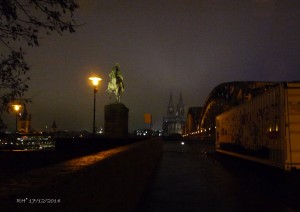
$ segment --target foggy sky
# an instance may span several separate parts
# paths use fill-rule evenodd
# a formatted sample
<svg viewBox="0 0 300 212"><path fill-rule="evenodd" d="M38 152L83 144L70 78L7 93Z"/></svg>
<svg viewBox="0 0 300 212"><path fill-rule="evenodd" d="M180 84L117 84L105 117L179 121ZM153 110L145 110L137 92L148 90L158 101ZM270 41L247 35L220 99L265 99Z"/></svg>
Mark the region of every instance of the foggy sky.
<svg viewBox="0 0 300 212"><path fill-rule="evenodd" d="M41 130L48 126L55 120L59 129L78 130L83 129L92 130L93 91L87 77L94 73L103 78L97 96L96 123L104 128L104 105L115 101L114 96L111 100L106 90L109 79L108 75L115 63L119 63L124 77L125 91L120 101L129 108L129 130L147 127L143 122L143 113L153 113L153 128L161 128L162 118L166 113L170 92L172 92L174 103L178 103L180 91L187 111L189 107L203 105L208 94L214 87L223 82L230 81L250 80L269 81L299 80L300 50L300 1L296 0L244 0L188 0L132 1L112 0L108 1L90 0L79 0L80 8L75 16L79 26L74 34L44 36L38 48L27 48L26 58L32 67L30 72L31 80L29 84L30 89L26 96L34 99L27 107L32 116L32 127L37 130ZM7 114L4 119L11 130L14 126L14 114Z"/></svg>

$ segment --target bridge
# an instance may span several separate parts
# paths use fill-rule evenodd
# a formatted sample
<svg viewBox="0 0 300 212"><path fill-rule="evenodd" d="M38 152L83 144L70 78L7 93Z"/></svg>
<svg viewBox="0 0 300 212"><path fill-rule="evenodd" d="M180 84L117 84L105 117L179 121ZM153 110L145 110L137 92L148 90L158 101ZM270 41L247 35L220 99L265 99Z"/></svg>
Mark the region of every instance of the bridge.
<svg viewBox="0 0 300 212"><path fill-rule="evenodd" d="M185 136L192 137L201 138L206 140L214 138L215 130L215 117L225 111L233 107L250 100L254 97L264 92L277 85L280 82L267 82L245 81L236 81L232 82L227 82L220 84L213 89L208 96L204 104L203 109L199 118L197 125L197 131Z"/></svg>

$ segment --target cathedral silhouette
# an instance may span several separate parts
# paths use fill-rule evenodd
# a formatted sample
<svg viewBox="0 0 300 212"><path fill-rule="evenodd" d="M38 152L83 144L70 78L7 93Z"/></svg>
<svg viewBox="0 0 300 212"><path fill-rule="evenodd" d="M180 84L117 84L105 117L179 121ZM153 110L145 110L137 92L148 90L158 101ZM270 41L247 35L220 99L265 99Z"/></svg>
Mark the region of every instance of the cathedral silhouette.
<svg viewBox="0 0 300 212"><path fill-rule="evenodd" d="M182 134L185 124L186 117L185 116L185 108L182 97L182 96L181 92L180 95L178 103L175 108L173 101L172 93L170 93L169 103L168 106L167 111L167 115L163 117L163 127L164 135L166 136L170 136L176 134Z"/></svg>

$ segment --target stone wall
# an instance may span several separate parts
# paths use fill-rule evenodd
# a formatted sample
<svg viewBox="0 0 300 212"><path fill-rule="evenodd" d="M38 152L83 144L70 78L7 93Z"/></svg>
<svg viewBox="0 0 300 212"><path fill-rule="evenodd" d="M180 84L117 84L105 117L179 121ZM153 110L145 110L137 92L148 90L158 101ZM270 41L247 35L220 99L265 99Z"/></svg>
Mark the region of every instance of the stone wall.
<svg viewBox="0 0 300 212"><path fill-rule="evenodd" d="M6 183L9 189L4 190L0 188L0 193L1 209L16 210L25 210L23 209L50 211L131 211L137 204L162 154L163 144L160 139L150 139L145 141L132 144L63 162L59 164L32 171L17 177ZM30 199L35 199L40 202L49 199L46 201L59 201L59 203L39 203L29 204Z"/></svg>

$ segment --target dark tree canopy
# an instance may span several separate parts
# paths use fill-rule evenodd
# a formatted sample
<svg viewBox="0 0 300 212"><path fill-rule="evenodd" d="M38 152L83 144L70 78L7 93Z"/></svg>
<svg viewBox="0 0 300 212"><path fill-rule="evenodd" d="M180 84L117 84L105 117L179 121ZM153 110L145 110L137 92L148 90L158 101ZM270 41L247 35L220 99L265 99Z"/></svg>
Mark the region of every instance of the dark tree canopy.
<svg viewBox="0 0 300 212"><path fill-rule="evenodd" d="M34 47L39 45L39 40L42 35L48 35L54 32L61 34L66 31L71 33L75 32L74 28L76 25L73 15L78 6L73 0L0 0L0 85L0 113L8 109L10 102L23 97L28 88L27 83L29 79L27 75L30 67L26 62L24 58L25 53L24 46L30 46Z"/></svg>

